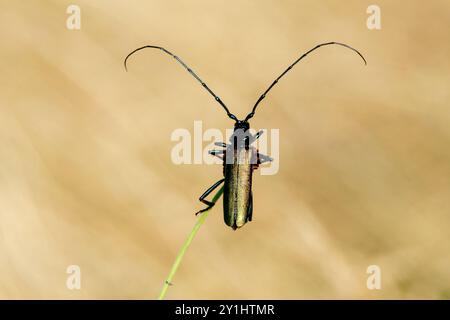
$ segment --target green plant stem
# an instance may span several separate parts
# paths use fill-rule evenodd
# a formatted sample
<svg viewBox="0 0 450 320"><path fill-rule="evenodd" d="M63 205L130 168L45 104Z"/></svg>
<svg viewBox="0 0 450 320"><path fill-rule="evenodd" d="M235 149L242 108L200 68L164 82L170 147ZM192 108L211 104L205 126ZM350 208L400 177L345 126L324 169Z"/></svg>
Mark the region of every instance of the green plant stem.
<svg viewBox="0 0 450 320"><path fill-rule="evenodd" d="M187 250L191 243L201 226L205 221L209 213L210 208L207 211L203 212L197 221L192 230L183 244L179 252L167 278L164 283L163 287L159 296L157 300L162 300L165 298L167 291L178 268ZM213 203L216 203L217 201L223 193L223 185L220 190L215 194L212 200Z"/></svg>

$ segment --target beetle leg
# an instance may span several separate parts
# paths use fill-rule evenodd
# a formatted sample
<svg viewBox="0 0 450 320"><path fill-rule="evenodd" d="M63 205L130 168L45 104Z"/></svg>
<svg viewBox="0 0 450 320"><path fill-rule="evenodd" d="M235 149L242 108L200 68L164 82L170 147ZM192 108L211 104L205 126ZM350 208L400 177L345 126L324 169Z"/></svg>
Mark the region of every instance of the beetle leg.
<svg viewBox="0 0 450 320"><path fill-rule="evenodd" d="M260 154L258 152L258 160L259 164L263 164L264 163L273 161L273 158L270 157L266 155Z"/></svg>
<svg viewBox="0 0 450 320"><path fill-rule="evenodd" d="M212 155L219 155L224 153L226 151L224 150L209 150L208 153Z"/></svg>
<svg viewBox="0 0 450 320"><path fill-rule="evenodd" d="M253 139L254 141L258 139L264 132L265 131L261 130L259 131L254 135Z"/></svg>
<svg viewBox="0 0 450 320"><path fill-rule="evenodd" d="M265 131L262 130L258 131L255 135L250 137L250 139L249 143L251 144L259 138L264 132Z"/></svg>
<svg viewBox="0 0 450 320"><path fill-rule="evenodd" d="M208 151L209 154L217 157L223 160L224 155L225 151L226 150L212 150Z"/></svg>
<svg viewBox="0 0 450 320"><path fill-rule="evenodd" d="M208 206L207 207L195 213L195 215L197 215L212 208L215 204L215 202L210 202L212 201L205 200L206 197L222 183L223 183L225 179L221 179L215 183L210 187L199 197L199 201L200 201Z"/></svg>
<svg viewBox="0 0 450 320"><path fill-rule="evenodd" d="M214 145L226 148L228 145L226 143L222 142L215 142Z"/></svg>
<svg viewBox="0 0 450 320"><path fill-rule="evenodd" d="M257 170L259 166L259 165L264 163L273 161L273 158L270 157L266 155L262 154L261 155L257 149L256 154L256 163L253 164L253 170Z"/></svg>

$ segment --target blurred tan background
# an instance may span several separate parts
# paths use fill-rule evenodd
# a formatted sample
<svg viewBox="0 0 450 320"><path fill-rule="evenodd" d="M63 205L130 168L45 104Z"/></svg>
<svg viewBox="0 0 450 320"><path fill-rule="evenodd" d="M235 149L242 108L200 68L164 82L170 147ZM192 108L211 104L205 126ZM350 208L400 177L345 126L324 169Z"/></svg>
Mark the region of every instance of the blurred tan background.
<svg viewBox="0 0 450 320"><path fill-rule="evenodd" d="M2 1L0 5L0 91L0 298L75 299L120 298L155 299L179 249L196 220L193 213L203 207L196 198L223 174L221 166L171 164L171 132L177 128L192 129L194 120L203 120L203 128L231 128L233 123L193 78L170 58L157 51L143 51L131 60L127 74L122 67L123 58L134 48L147 44L162 45L182 57L218 94L238 117L243 117L274 78L299 55L321 41L341 41L360 49L369 62L366 68L354 53L339 47L325 47L306 59L282 80L266 98L251 123L253 128L279 128L281 141L280 172L276 175L254 177L254 221L234 232L223 223L221 204L212 211L181 265L167 299L263 298L288 299L329 298L450 298L450 126L449 89L450 71L448 35L450 15L449 1L375 1L381 8L382 30L368 30L366 9L373 2L359 1L232 1L75 1L81 8L81 30L66 29L67 7L73 2L55 1ZM371 291L366 288L366 268L375 263L382 270L382 289ZM82 274L81 290L66 289L67 265L80 265Z"/></svg>

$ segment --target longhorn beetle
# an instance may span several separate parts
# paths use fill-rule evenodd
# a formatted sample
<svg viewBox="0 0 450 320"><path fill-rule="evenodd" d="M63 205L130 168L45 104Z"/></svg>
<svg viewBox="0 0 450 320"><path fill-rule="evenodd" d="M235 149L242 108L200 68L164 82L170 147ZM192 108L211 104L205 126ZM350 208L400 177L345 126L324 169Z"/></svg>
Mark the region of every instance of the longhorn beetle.
<svg viewBox="0 0 450 320"><path fill-rule="evenodd" d="M222 107L226 112L228 117L235 121L233 134L230 138L230 143L216 142L215 145L224 148L219 150L213 150L209 151L210 154L218 157L223 160L223 178L215 183L202 194L198 200L207 205L207 207L197 212L196 215L208 210L214 206L215 202L207 201L206 197L221 184L224 183L223 198L224 220L226 224L235 230L241 227L247 222L252 220L253 202L252 189L252 177L253 171L257 169L259 165L272 160L269 156L261 154L255 148L250 145L259 138L263 131L260 131L253 135L249 132L250 126L248 121L254 116L257 107L271 89L277 84L279 80L301 60L313 51L323 46L332 45L337 45L342 46L355 52L360 56L367 66L367 63L363 55L357 50L345 44L337 42L328 42L317 45L302 55L277 77L258 99L250 112L243 120L239 120L235 115L230 112L228 108L224 103L193 70L184 63L180 58L164 48L159 46L147 45L136 49L127 55L124 61L124 66L127 71L127 61L129 57L138 51L147 48L158 49L172 57L186 69L214 98Z"/></svg>

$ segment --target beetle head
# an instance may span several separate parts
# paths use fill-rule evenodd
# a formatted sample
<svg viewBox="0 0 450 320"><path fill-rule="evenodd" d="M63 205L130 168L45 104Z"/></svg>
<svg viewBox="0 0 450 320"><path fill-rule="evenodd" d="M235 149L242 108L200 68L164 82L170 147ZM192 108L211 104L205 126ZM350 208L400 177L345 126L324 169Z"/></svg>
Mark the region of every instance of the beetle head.
<svg viewBox="0 0 450 320"><path fill-rule="evenodd" d="M248 121L242 120L237 120L235 123L234 127L234 131L241 130L245 132L245 131L249 130L250 126Z"/></svg>

